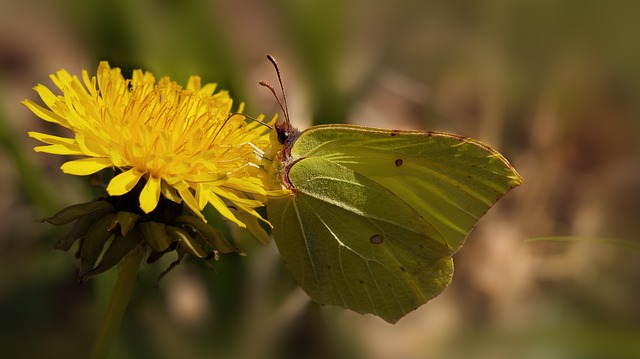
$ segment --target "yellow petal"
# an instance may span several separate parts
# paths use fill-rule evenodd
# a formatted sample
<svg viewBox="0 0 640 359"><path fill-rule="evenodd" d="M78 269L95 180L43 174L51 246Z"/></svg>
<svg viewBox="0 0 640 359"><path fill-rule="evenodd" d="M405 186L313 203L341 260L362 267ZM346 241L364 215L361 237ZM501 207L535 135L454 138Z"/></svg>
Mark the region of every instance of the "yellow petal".
<svg viewBox="0 0 640 359"><path fill-rule="evenodd" d="M267 245L270 241L270 237L268 233L261 227L256 218L245 212L241 211L237 213L238 218L247 224L247 228L258 240ZM270 225L267 221L266 223Z"/></svg>
<svg viewBox="0 0 640 359"><path fill-rule="evenodd" d="M245 228L246 226L244 223L237 219L224 202L216 195L212 193L209 197L209 203L211 203L218 212L226 218L237 224L240 228Z"/></svg>
<svg viewBox="0 0 640 359"><path fill-rule="evenodd" d="M38 117L46 121L58 124L66 128L71 128L67 120L50 110L46 109L41 106L36 104L29 100L25 100L21 102L27 107Z"/></svg>
<svg viewBox="0 0 640 359"><path fill-rule="evenodd" d="M87 156L98 157L109 156L108 144L107 146L104 142L104 139L99 135L95 135L90 131L85 132L80 132L76 134L76 142L78 146Z"/></svg>
<svg viewBox="0 0 640 359"><path fill-rule="evenodd" d="M53 146L38 146L33 149L37 152L41 152L53 154L68 155L86 155L77 145L73 139L46 134L35 132L28 132L28 135L33 138L42 142L52 145Z"/></svg>
<svg viewBox="0 0 640 359"><path fill-rule="evenodd" d="M224 184L225 187L245 192L261 194L266 194L266 191L263 186L261 182L258 178L252 178L240 179L231 177Z"/></svg>
<svg viewBox="0 0 640 359"><path fill-rule="evenodd" d="M32 132L28 132L29 137L33 138L42 142L49 144L59 144L72 145L75 141L71 138L61 137L53 135L30 131Z"/></svg>
<svg viewBox="0 0 640 359"><path fill-rule="evenodd" d="M212 83L208 83L199 90L199 94L207 96L211 96L214 92L217 86L217 84Z"/></svg>
<svg viewBox="0 0 640 359"><path fill-rule="evenodd" d="M244 102L241 102L238 107L238 110L235 112L242 113L243 111L245 106Z"/></svg>
<svg viewBox="0 0 640 359"><path fill-rule="evenodd" d="M88 89L89 93L93 96L95 96L96 92L96 81L95 77L90 77L87 70L82 70L82 76L85 87Z"/></svg>
<svg viewBox="0 0 640 359"><path fill-rule="evenodd" d="M196 186L196 191L195 189L197 203L199 208L204 208L204 207L208 201L209 191L211 187L211 186L201 183L197 183Z"/></svg>
<svg viewBox="0 0 640 359"><path fill-rule="evenodd" d="M40 96L45 105L50 108L53 109L58 102L60 102L60 98L45 86L41 84L40 84L33 88Z"/></svg>
<svg viewBox="0 0 640 359"><path fill-rule="evenodd" d="M150 176L145 186L142 190L139 197L140 205L141 209L146 213L153 211L156 207L158 203L160 195L161 183L161 179L156 177Z"/></svg>
<svg viewBox="0 0 640 359"><path fill-rule="evenodd" d="M190 76L187 83L186 89L191 90L197 92L201 89L201 78L198 76Z"/></svg>
<svg viewBox="0 0 640 359"><path fill-rule="evenodd" d="M161 190L161 194L166 198L176 203L182 203L182 199L176 189L169 185L165 182L162 182Z"/></svg>
<svg viewBox="0 0 640 359"><path fill-rule="evenodd" d="M264 204L262 202L244 197L241 197L237 194L229 190L223 188L217 187L211 187L212 192L221 197L229 200L235 204L240 205L247 206L255 208L256 207L260 207Z"/></svg>
<svg viewBox="0 0 640 359"><path fill-rule="evenodd" d="M187 185L186 187L182 187L178 188L178 191L185 204L200 218L204 221L206 222L206 220L202 214L201 211L202 208L199 208L197 202L195 198L189 189Z"/></svg>
<svg viewBox="0 0 640 359"><path fill-rule="evenodd" d="M65 70L61 69L54 74L50 75L51 80L53 81L56 86L62 90L64 89L64 88L72 79L71 75Z"/></svg>
<svg viewBox="0 0 640 359"><path fill-rule="evenodd" d="M189 182L202 183L206 182L211 184L216 181L219 181L227 177L227 175L223 173L215 172L210 173L194 174L189 173L181 175L182 179L189 181ZM219 182L220 184L223 182Z"/></svg>
<svg viewBox="0 0 640 359"><path fill-rule="evenodd" d="M34 151L39 152L52 154L63 155L83 155L84 153L76 148L70 148L66 145L56 144L57 145L39 146L34 147Z"/></svg>
<svg viewBox="0 0 640 359"><path fill-rule="evenodd" d="M77 160L69 161L65 163L61 166L61 169L64 173L76 175L87 175L95 173L112 165L108 158L87 158Z"/></svg>
<svg viewBox="0 0 640 359"><path fill-rule="evenodd" d="M133 189L140 179L144 173L132 169L119 174L112 179L111 180L107 188L107 191L110 195L115 196L123 195Z"/></svg>

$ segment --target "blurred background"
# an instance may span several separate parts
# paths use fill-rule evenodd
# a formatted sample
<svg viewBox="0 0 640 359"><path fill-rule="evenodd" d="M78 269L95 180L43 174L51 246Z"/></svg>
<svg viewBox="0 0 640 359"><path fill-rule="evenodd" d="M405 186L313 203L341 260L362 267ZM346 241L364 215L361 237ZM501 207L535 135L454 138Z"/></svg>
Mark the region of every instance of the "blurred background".
<svg viewBox="0 0 640 359"><path fill-rule="evenodd" d="M481 220L455 258L456 270L453 281L444 293L392 326L373 316L311 304L284 269L274 246L264 246L244 232L233 233L247 257L226 256L209 267L187 260L158 283L157 276L169 262L153 265L143 270L111 357L121 358L640 358L640 47L638 43L640 3L634 1L560 0L425 1L421 0L312 0L160 1L0 0L0 358L85 358L95 336L115 277L114 269L84 285L76 283L77 264L72 253L53 251L52 246L65 230L34 222L66 206L94 198L87 179L64 175L58 169L64 158L32 152L37 143L26 136L30 130L60 133L18 103L25 98L40 101L32 87L39 83L52 87L48 75L62 68L78 75L83 67L94 73L100 59L122 69L126 77L137 67L184 83L195 73L229 91L234 99L247 102L246 113L272 115L280 110L272 96L258 81L278 82L265 54L274 54L282 70L293 122L302 129L313 124L345 122L386 128L448 131L480 139L503 153L524 177L526 183L506 196ZM545 236L571 236L569 241L526 241Z"/></svg>

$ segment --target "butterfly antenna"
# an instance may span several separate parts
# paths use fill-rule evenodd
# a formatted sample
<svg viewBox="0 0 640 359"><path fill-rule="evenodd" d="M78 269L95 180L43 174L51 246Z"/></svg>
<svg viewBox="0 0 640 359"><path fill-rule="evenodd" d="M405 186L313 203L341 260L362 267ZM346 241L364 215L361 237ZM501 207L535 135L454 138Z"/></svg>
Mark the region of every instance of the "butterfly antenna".
<svg viewBox="0 0 640 359"><path fill-rule="evenodd" d="M261 120L257 118L243 113L237 112L231 112L227 117L225 121L218 131L214 137L214 140L221 131L222 129L233 116L241 116L252 120L266 127L271 130L275 129L268 124ZM252 148L254 153L262 158L265 158L265 152L250 142L245 143Z"/></svg>
<svg viewBox="0 0 640 359"><path fill-rule="evenodd" d="M220 134L222 130L226 125L231 118L236 114L234 113L231 114L230 113L222 124L218 129L215 135L213 136L213 140L215 140L219 134Z"/></svg>
<svg viewBox="0 0 640 359"><path fill-rule="evenodd" d="M233 116L242 116L246 118L248 118L255 121L272 130L273 130L273 127L262 121L252 116L243 113L237 112L232 112L234 113L229 113L229 114L223 123L218 129L218 130L214 136L213 139L214 141L229 121Z"/></svg>
<svg viewBox="0 0 640 359"><path fill-rule="evenodd" d="M234 113L230 113L228 117L230 118L237 115L238 116L242 116L249 119L261 124L262 125L272 130L274 128L265 122L253 116L238 112L232 112Z"/></svg>
<svg viewBox="0 0 640 359"><path fill-rule="evenodd" d="M267 59L272 63L276 72L279 82L281 90L282 96L282 100L280 99L272 85L265 81L260 81L259 84L263 86L268 88L272 93L276 99L283 113L286 122L290 124L290 120L286 95L284 88L280 70L274 57L267 55Z"/></svg>

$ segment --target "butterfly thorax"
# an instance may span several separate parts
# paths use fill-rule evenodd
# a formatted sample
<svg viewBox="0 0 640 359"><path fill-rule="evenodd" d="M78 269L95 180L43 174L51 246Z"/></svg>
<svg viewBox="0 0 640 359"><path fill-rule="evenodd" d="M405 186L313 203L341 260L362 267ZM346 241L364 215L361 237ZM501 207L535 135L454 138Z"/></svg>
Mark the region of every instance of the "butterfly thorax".
<svg viewBox="0 0 640 359"><path fill-rule="evenodd" d="M301 133L300 131L290 125L289 120L274 124L275 126L277 141L282 145L280 150L277 154L273 165L273 169L276 177L280 180L284 187L288 189L294 190L294 187L289 178L288 174L291 167L298 159L291 159L291 148Z"/></svg>

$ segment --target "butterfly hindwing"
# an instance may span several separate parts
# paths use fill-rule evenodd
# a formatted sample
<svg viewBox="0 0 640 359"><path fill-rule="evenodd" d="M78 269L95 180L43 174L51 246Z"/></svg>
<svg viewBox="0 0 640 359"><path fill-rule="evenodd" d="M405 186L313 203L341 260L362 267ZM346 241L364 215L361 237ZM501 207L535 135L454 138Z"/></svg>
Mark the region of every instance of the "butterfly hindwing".
<svg viewBox="0 0 640 359"><path fill-rule="evenodd" d="M339 305L363 313L373 313L389 321L395 321L441 292L449 282L453 271L451 257L452 249L441 242L432 239L424 233L435 233L410 206L376 183L354 173L350 170L322 159L311 157L298 162L291 168L290 177L296 184L296 195L270 203L269 214L274 217L274 236L282 257L303 289L315 300L321 303ZM392 216L387 212L393 208Z"/></svg>

